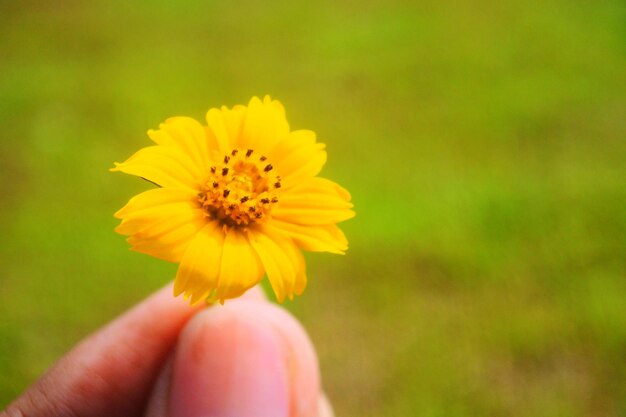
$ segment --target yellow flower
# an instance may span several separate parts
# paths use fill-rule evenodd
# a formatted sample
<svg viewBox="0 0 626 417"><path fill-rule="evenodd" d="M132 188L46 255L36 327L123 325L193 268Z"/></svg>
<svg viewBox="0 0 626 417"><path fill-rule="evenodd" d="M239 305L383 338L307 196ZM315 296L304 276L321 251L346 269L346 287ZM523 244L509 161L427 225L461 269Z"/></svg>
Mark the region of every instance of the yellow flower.
<svg viewBox="0 0 626 417"><path fill-rule="evenodd" d="M317 176L326 161L325 145L317 142L314 132L306 130L290 131L282 104L266 96L263 101L255 97L245 106L209 110L206 116L207 127L188 117L171 117L156 130L148 130L148 136L157 144L140 150L123 163L116 163L114 170L141 177L159 186L134 197L114 215L122 220L116 231L127 236L132 250L180 264L175 278L174 295L184 294L193 304L205 299L210 302L238 297L261 280L266 273L279 302L302 293L306 285L305 263L300 249L343 254L349 244L336 224L354 216L349 193L334 182Z"/></svg>

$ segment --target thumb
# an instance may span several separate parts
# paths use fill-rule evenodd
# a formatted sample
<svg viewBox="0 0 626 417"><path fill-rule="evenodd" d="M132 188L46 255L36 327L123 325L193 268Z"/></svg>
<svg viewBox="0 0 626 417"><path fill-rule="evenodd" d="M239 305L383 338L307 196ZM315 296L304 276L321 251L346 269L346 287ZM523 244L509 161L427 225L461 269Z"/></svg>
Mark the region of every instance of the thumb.
<svg viewBox="0 0 626 417"><path fill-rule="evenodd" d="M259 299L244 298L204 310L192 318L182 332L175 350L159 377L149 404L147 417L204 417L208 416L225 417L318 417L322 411L324 416L331 415L330 408L326 402L320 407L321 396L317 358L312 345L302 326L284 309Z"/></svg>

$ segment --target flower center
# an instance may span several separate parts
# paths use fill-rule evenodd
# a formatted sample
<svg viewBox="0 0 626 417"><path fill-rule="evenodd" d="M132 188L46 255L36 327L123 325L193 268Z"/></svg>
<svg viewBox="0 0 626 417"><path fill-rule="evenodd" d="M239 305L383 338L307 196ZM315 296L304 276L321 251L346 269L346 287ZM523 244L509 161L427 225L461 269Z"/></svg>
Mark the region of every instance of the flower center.
<svg viewBox="0 0 626 417"><path fill-rule="evenodd" d="M273 205L278 203L278 190L281 186L281 177L275 174L273 167L267 160L265 156L255 154L252 149L245 150L235 149L230 154L224 156L223 163L211 166L209 177L198 196L200 204L210 218L218 220L227 226L240 226L244 227L254 223L264 222L270 214Z"/></svg>

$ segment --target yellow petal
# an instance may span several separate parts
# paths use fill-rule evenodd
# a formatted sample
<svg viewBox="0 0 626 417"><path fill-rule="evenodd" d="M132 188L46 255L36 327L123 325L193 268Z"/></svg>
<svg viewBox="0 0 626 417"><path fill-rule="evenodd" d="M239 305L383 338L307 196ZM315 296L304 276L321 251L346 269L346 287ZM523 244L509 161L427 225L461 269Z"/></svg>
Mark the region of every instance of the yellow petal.
<svg viewBox="0 0 626 417"><path fill-rule="evenodd" d="M307 225L325 225L340 222L353 217L354 213L351 209L353 205L349 202L350 196L347 191L332 181L321 178L311 178L281 194L279 204L272 212L272 216L282 221Z"/></svg>
<svg viewBox="0 0 626 417"><path fill-rule="evenodd" d="M354 212L351 210L333 210L304 207L290 207L292 208L281 207L274 211L273 216L283 221L307 225L324 225L344 221L354 217Z"/></svg>
<svg viewBox="0 0 626 417"><path fill-rule="evenodd" d="M156 188L141 193L130 199L126 205L113 215L117 218L122 219L136 215L145 210L160 210L160 206L168 205L178 203L183 203L191 209L198 208L197 197L194 193L184 190L169 188ZM123 235L128 233L121 232Z"/></svg>
<svg viewBox="0 0 626 417"><path fill-rule="evenodd" d="M135 252L145 254L161 260L174 263L179 262L186 248L186 245L182 245L179 247L173 247L171 248L167 247L148 244L139 244L130 247L129 249Z"/></svg>
<svg viewBox="0 0 626 417"><path fill-rule="evenodd" d="M126 205L117 211L114 216L119 219L123 219L135 215L139 212L146 210L154 209L159 210L160 206L168 205L178 203L182 203L186 205L191 209L198 207L197 196L193 193L188 191L172 188L155 188L139 194L130 199Z"/></svg>
<svg viewBox="0 0 626 417"><path fill-rule="evenodd" d="M159 126L159 130L149 130L148 134L151 139L159 145L176 148L194 162L194 165L201 170L206 167L209 154L209 147L208 141L204 127L197 121L188 117L173 117L168 119Z"/></svg>
<svg viewBox="0 0 626 417"><path fill-rule="evenodd" d="M281 195L281 203L299 206L308 202L308 204L315 207L341 209L350 208L353 206L350 202L351 197L348 191L334 182L321 177L314 177L302 182Z"/></svg>
<svg viewBox="0 0 626 417"><path fill-rule="evenodd" d="M220 152L217 153L222 155L230 153L236 147L239 140L244 119L247 113L246 107L238 105L230 109L223 107L221 109L213 108L209 110L206 116L208 127L207 132L213 147Z"/></svg>
<svg viewBox="0 0 626 417"><path fill-rule="evenodd" d="M204 177L190 158L178 149L172 147L158 146L152 146L141 149L123 163L115 163L116 167L111 170L118 171L144 178L162 187L169 187L182 189L192 191L198 187L199 180Z"/></svg>
<svg viewBox="0 0 626 417"><path fill-rule="evenodd" d="M287 294L290 299L293 299L294 293L298 296L302 294L307 284L307 280L305 262L304 257L300 249L293 244L283 245L282 248L293 263L293 267L295 272L293 288L293 292Z"/></svg>
<svg viewBox="0 0 626 417"><path fill-rule="evenodd" d="M220 271L218 288L213 298L222 302L225 299L237 297L258 283L262 279L264 272L262 265L243 231L235 229L229 229L224 240Z"/></svg>
<svg viewBox="0 0 626 417"><path fill-rule="evenodd" d="M335 224L325 225L303 225L281 221L277 219L272 219L271 226L267 225L264 227L273 227L292 239L297 246L308 251L323 252L327 252L339 254L344 254L348 247L348 242L344 234Z"/></svg>
<svg viewBox="0 0 626 417"><path fill-rule="evenodd" d="M301 254L290 239L274 232L270 228L257 227L248 229L250 242L258 255L267 273L271 285L279 302L282 303L286 297L292 298L294 291L299 294L304 288L306 284L306 278L304 265L304 261Z"/></svg>
<svg viewBox="0 0 626 417"><path fill-rule="evenodd" d="M243 126L244 121L247 113L247 108L241 105L237 105L229 110L225 105L221 108L225 126L227 133L231 140L231 143L237 143L240 137Z"/></svg>
<svg viewBox="0 0 626 417"><path fill-rule="evenodd" d="M261 154L267 156L268 153L278 142L287 137L289 133L289 126L286 119L284 109L280 103L276 101L272 101L270 97L266 96L263 101L254 96L250 101L243 125L240 141L236 145L243 149L252 149Z"/></svg>
<svg viewBox="0 0 626 417"><path fill-rule="evenodd" d="M198 209L188 212L180 213L176 216L167 218L159 222L152 223L147 225L129 237L128 241L132 246L132 250L143 253L172 262L176 262L180 261L187 248L196 235L206 224L206 218L203 210Z"/></svg>
<svg viewBox="0 0 626 417"><path fill-rule="evenodd" d="M115 229L118 233L130 236L128 241L132 246L132 250L154 256L158 258L173 262L179 261L188 244L195 235L206 223L204 211L199 208L197 203L190 194L181 190L160 188L147 191L136 196L130 200L128 204L116 213L116 217L121 218L122 222Z"/></svg>
<svg viewBox="0 0 626 417"><path fill-rule="evenodd" d="M218 285L224 238L224 234L221 226L218 222L212 221L205 225L197 234L190 244L182 257L177 273L174 285L174 293L176 296L184 292L187 297L191 297L191 303L194 304L209 295L209 293L216 289Z"/></svg>
<svg viewBox="0 0 626 417"><path fill-rule="evenodd" d="M316 142L316 136L314 132L306 130L299 130L290 133L284 140L280 141L272 151L270 156L272 161L275 165L278 173L283 177L283 187L286 188L297 185L303 180L315 176L320 172L326 161L327 156L324 144Z"/></svg>

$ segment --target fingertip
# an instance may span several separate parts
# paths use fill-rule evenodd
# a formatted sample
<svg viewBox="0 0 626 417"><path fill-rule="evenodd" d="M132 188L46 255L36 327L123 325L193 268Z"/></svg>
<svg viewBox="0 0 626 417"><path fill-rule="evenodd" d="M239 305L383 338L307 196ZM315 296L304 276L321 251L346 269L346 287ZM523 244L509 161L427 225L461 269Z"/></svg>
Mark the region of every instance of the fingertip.
<svg viewBox="0 0 626 417"><path fill-rule="evenodd" d="M319 412L318 416L321 417L334 417L334 413L329 401L326 395L322 392L320 395L319 400Z"/></svg>
<svg viewBox="0 0 626 417"><path fill-rule="evenodd" d="M267 297L264 290L263 289L260 285L256 285L241 296L240 300L253 301L267 301Z"/></svg>
<svg viewBox="0 0 626 417"><path fill-rule="evenodd" d="M167 408L169 400L169 394L173 363L173 354L166 361L159 374L155 382L147 402L146 409L144 415L146 417L168 417L168 413Z"/></svg>
<svg viewBox="0 0 626 417"><path fill-rule="evenodd" d="M185 417L195 417L208 415L231 416L309 416L317 414L318 400L320 392L317 359L311 343L305 331L295 319L284 310L270 303L258 302L258 294L253 293L247 298L238 300L200 312L189 322L181 334L174 360L170 401L170 414Z"/></svg>

